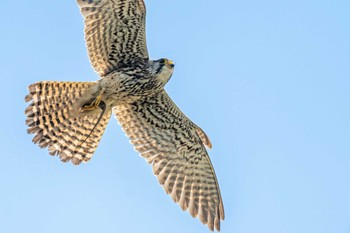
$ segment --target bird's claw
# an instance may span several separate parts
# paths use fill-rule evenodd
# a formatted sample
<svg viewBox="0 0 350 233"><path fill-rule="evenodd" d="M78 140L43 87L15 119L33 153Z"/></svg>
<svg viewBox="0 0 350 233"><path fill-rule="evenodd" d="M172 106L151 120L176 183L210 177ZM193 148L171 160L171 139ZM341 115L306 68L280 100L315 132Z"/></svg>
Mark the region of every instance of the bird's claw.
<svg viewBox="0 0 350 233"><path fill-rule="evenodd" d="M103 95L104 93L104 89L102 89L99 95L89 104L84 104L80 109L81 112L87 111L91 111L94 110L98 108L102 100Z"/></svg>

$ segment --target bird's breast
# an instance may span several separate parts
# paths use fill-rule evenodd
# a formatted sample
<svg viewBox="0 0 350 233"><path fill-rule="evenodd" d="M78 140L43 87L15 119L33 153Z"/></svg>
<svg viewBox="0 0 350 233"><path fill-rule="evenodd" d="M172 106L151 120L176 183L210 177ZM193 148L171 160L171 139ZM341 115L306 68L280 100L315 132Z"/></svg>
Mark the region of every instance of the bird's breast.
<svg viewBox="0 0 350 233"><path fill-rule="evenodd" d="M143 97L149 96L162 89L169 78L164 73L156 77L149 74L144 74L140 73L136 74L130 74L119 72L114 72L99 80L99 85L101 89L104 89L104 98L107 103L111 101L117 103L133 102Z"/></svg>

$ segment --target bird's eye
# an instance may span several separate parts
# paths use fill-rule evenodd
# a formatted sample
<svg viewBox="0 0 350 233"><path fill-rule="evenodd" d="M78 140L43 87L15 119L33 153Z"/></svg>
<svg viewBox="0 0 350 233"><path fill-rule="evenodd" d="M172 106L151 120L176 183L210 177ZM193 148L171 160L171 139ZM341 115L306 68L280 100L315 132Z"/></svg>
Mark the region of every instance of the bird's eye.
<svg viewBox="0 0 350 233"><path fill-rule="evenodd" d="M159 59L159 63L161 64L165 64L165 59Z"/></svg>

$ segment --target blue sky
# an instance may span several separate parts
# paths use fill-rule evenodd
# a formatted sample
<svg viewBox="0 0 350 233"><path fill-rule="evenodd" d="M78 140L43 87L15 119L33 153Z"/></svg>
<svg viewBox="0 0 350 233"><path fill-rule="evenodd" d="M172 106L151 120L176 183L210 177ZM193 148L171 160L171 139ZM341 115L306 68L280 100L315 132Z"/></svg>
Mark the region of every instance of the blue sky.
<svg viewBox="0 0 350 233"><path fill-rule="evenodd" d="M225 207L226 219L222 224L222 232L247 233L265 232L272 233L335 233L350 233L350 140L350 13L350 2L338 0L326 1L253 1L205 1L193 0L189 1L147 1L147 42L151 58L169 57L176 62L175 73L166 88L173 99L189 117L207 132L213 143L213 149L209 152L219 180ZM152 174L151 168L132 148L117 122L113 118L90 164L77 166L62 163L31 142L32 136L26 134L24 110L26 106L24 99L29 84L42 80L61 80L90 81L98 78L89 64L83 37L83 21L75 1L47 1L1 0L0 5L1 37L0 76L2 80L0 141L2 150L0 169L0 232L54 233L133 232L171 233L210 232L200 222L181 210L163 191Z"/></svg>

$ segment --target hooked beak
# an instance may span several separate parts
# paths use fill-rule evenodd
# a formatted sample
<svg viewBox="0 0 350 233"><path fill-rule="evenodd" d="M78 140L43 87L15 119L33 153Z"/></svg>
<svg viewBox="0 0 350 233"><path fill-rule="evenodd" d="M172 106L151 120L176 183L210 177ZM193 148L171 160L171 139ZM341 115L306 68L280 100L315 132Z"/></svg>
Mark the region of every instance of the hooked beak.
<svg viewBox="0 0 350 233"><path fill-rule="evenodd" d="M174 68L175 64L172 60L167 60L167 65L171 67L172 68Z"/></svg>

